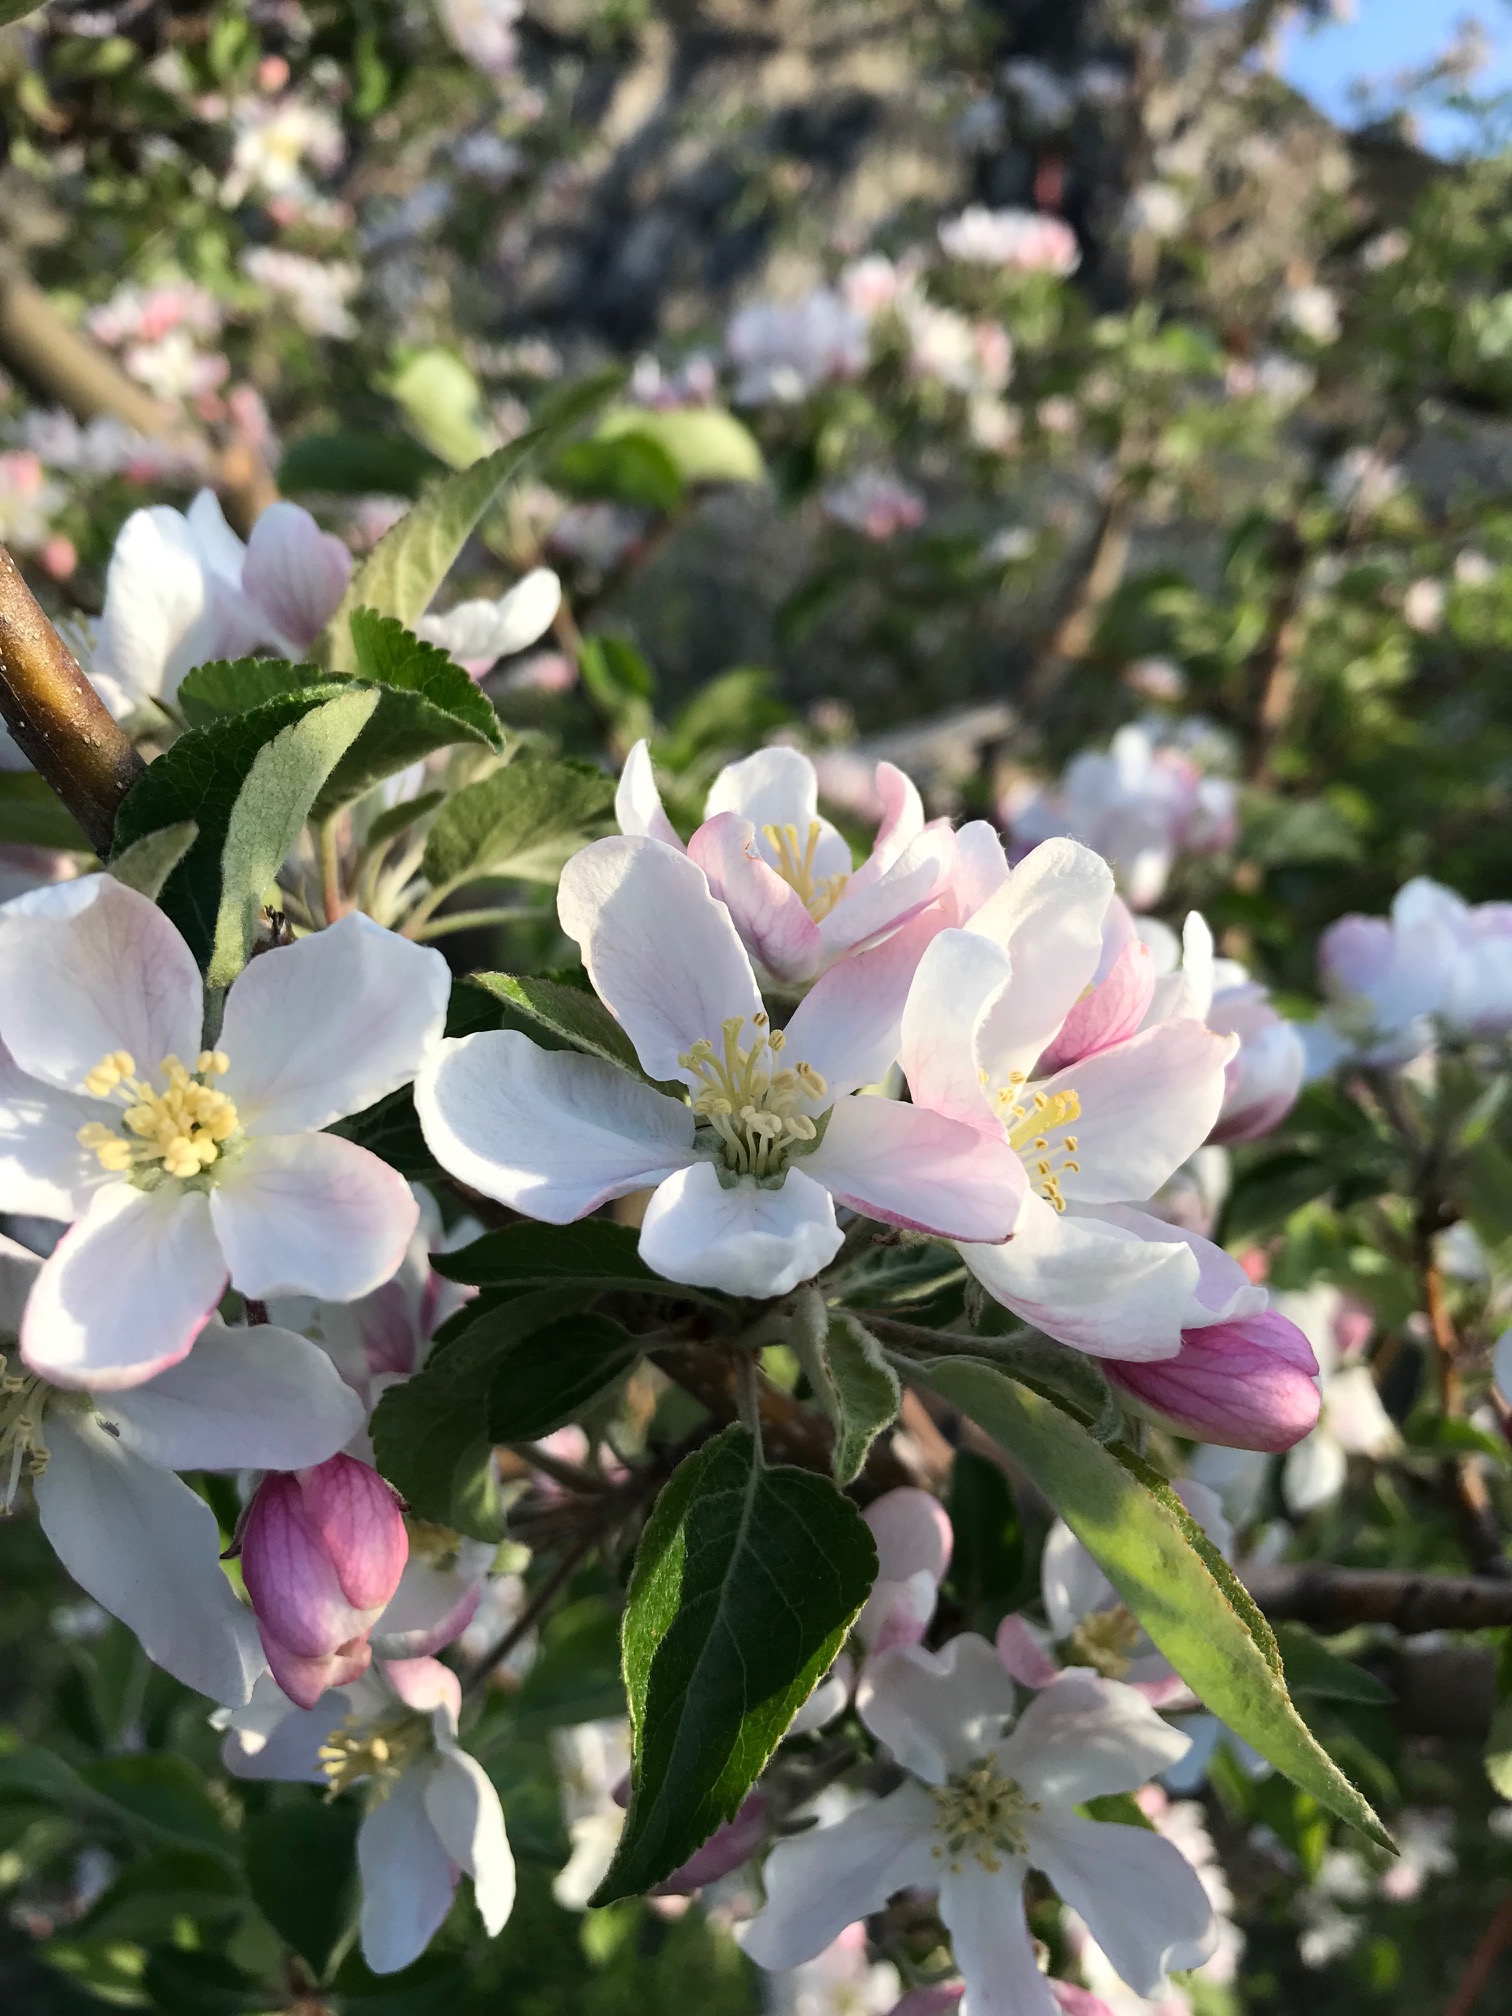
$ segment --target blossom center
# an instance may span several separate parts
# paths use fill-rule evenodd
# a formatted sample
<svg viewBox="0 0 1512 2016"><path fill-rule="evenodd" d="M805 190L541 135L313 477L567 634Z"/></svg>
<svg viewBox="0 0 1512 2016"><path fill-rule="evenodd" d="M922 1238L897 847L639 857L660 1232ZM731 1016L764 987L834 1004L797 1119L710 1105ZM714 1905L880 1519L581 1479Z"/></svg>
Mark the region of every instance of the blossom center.
<svg viewBox="0 0 1512 2016"><path fill-rule="evenodd" d="M95 1099L120 1101L125 1107L115 1125L94 1121L79 1129L77 1138L109 1172L137 1177L159 1170L182 1181L200 1175L218 1160L226 1144L238 1133L240 1124L235 1103L209 1081L229 1071L229 1060L223 1051L201 1051L192 1072L175 1054L163 1057L157 1071L163 1087L137 1075L135 1059L126 1051L111 1052L84 1078L82 1090Z"/></svg>
<svg viewBox="0 0 1512 2016"><path fill-rule="evenodd" d="M764 1010L751 1018L754 1035L749 1045L741 1042L747 1017L730 1017L722 1023L722 1048L718 1051L709 1039L700 1039L677 1060L700 1083L691 1100L696 1118L716 1135L722 1162L733 1174L763 1178L781 1176L793 1154L802 1152L818 1139L818 1124L805 1108L827 1092L826 1080L807 1063L781 1064L785 1033L770 1030Z"/></svg>
<svg viewBox="0 0 1512 2016"><path fill-rule="evenodd" d="M10 1371L6 1355L0 1352L0 1513L10 1513L24 1471L35 1479L46 1469L49 1457L43 1433L43 1417L52 1389L38 1376L22 1370Z"/></svg>
<svg viewBox="0 0 1512 2016"><path fill-rule="evenodd" d="M796 824L766 824L761 831L777 857L774 870L798 895L816 923L827 916L844 893L850 877L847 873L815 877L813 865L822 829L817 821L810 821L805 838L801 839Z"/></svg>
<svg viewBox="0 0 1512 2016"><path fill-rule="evenodd" d="M318 1765L328 1784L328 1797L333 1797L363 1781L368 1784L373 1805L388 1797L399 1777L431 1740L430 1720L419 1712L404 1711L367 1724L354 1713L330 1731L317 1753Z"/></svg>
<svg viewBox="0 0 1512 2016"><path fill-rule="evenodd" d="M1064 1642L1062 1656L1065 1664L1089 1668L1108 1679L1122 1680L1129 1672L1140 1629L1138 1622L1124 1605L1118 1604L1091 1613L1082 1619Z"/></svg>
<svg viewBox="0 0 1512 2016"><path fill-rule="evenodd" d="M938 1858L948 1858L952 1870L959 1870L963 1858L970 1856L991 1874L1001 1870L1003 1858L1025 1854L1024 1818L1041 1810L1037 1802L1030 1800L1018 1782L1004 1775L993 1758L978 1759L967 1771L953 1775L943 1787L930 1788L938 1810L935 1826L937 1840L932 1852Z"/></svg>
<svg viewBox="0 0 1512 2016"><path fill-rule="evenodd" d="M1079 1173L1077 1135L1062 1131L1081 1117L1079 1096L1070 1088L1052 1094L1027 1090L1023 1072L1013 1072L1007 1085L995 1092L994 1100L1006 1129L1009 1145L1024 1163L1033 1189L1060 1214L1068 1208L1059 1186L1063 1175Z"/></svg>

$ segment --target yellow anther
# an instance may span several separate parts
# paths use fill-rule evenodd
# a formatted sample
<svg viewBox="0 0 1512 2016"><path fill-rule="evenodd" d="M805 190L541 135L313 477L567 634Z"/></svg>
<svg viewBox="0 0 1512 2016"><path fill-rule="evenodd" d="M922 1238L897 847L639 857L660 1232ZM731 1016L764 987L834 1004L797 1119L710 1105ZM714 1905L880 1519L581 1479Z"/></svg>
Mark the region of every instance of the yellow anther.
<svg viewBox="0 0 1512 2016"><path fill-rule="evenodd" d="M1041 1810L1016 1781L1004 1776L993 1758L985 1758L950 1778L944 1786L930 1789L937 1807L935 1857L946 1860L954 1871L968 1855L990 1874L1000 1871L1004 1857L1024 1854L1027 1844L1022 1821Z"/></svg>
<svg viewBox="0 0 1512 2016"><path fill-rule="evenodd" d="M1063 1175L1079 1173L1080 1164L1069 1157L1078 1145L1076 1135L1066 1134L1056 1140L1055 1131L1079 1119L1081 1110L1078 1095L1070 1089L1048 1094L1041 1090L1033 1091L1026 1104L1014 1100L1014 1085L1023 1083L1023 1073L1013 1073L1007 1086L995 1092L995 1103L1001 1108L1010 1146L1021 1156L1034 1158L1030 1165L1035 1191L1060 1214L1068 1207L1059 1187Z"/></svg>
<svg viewBox="0 0 1512 2016"><path fill-rule="evenodd" d="M84 1079L84 1090L99 1099L119 1098L126 1103L116 1127L93 1121L78 1130L77 1138L111 1174L124 1174L159 1163L166 1174L182 1181L199 1175L218 1160L222 1147L239 1131L239 1119L233 1101L204 1081L210 1075L224 1075L230 1064L224 1052L201 1051L193 1074L175 1054L160 1061L159 1076L167 1082L163 1091L135 1076L135 1064L129 1053L120 1050L105 1057Z"/></svg>
<svg viewBox="0 0 1512 2016"><path fill-rule="evenodd" d="M764 1012L751 1019L755 1030L748 1045L741 1042L747 1018L731 1017L722 1022L722 1055L706 1039L700 1039L679 1057L679 1064L697 1080L693 1098L694 1114L718 1136L722 1161L736 1173L764 1177L780 1175L794 1149L817 1138L816 1119L802 1109L827 1094L825 1078L802 1060L789 1067L776 1062L785 1047L782 1032L769 1032Z"/></svg>
<svg viewBox="0 0 1512 2016"><path fill-rule="evenodd" d="M776 873L793 889L817 923L827 916L844 893L849 880L848 872L818 878L814 873L815 857L822 830L817 821L811 821L800 849L800 836L795 824L765 825L761 830L776 856Z"/></svg>

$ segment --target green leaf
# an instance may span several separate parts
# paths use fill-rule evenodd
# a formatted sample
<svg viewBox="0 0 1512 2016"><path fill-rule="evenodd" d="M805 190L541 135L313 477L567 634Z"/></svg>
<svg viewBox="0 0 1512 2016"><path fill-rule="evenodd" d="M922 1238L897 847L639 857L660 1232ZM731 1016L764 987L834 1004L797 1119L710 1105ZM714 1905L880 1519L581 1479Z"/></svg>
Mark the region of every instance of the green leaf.
<svg viewBox="0 0 1512 2016"><path fill-rule="evenodd" d="M595 441L613 441L629 436L651 442L665 453L684 483L762 483L766 477L765 465L758 442L745 424L723 408L702 407L662 411L623 406L607 414L595 434Z"/></svg>
<svg viewBox="0 0 1512 2016"><path fill-rule="evenodd" d="M284 1999L279 1990L266 1987L218 1953L161 1946L148 1955L143 1981L152 2009L164 2016L255 2016L277 2011Z"/></svg>
<svg viewBox="0 0 1512 2016"><path fill-rule="evenodd" d="M534 977L482 972L469 976L472 983L505 1004L527 1022L572 1049L622 1067L644 1078L634 1047L624 1030L595 994L563 982Z"/></svg>
<svg viewBox="0 0 1512 2016"><path fill-rule="evenodd" d="M1165 1503L1110 1452L1052 1403L985 1364L960 1359L935 1361L914 1375L988 1432L1025 1471L1092 1555L1153 1641L1208 1708L1287 1777L1377 1843L1392 1846L1371 1808L1314 1739L1287 1696L1278 1652L1263 1619L1228 1570L1227 1588L1214 1569L1215 1556L1194 1543L1198 1528L1182 1518L1173 1492Z"/></svg>
<svg viewBox="0 0 1512 2016"><path fill-rule="evenodd" d="M44 0L0 0L0 27L22 19L39 10Z"/></svg>
<svg viewBox="0 0 1512 2016"><path fill-rule="evenodd" d="M288 497L313 492L347 495L414 496L425 481L441 473L445 466L428 448L397 433L376 433L340 429L301 436L285 448L278 465L279 488Z"/></svg>
<svg viewBox="0 0 1512 2016"><path fill-rule="evenodd" d="M627 1374L641 1356L637 1340L619 1324L603 1315L571 1315L524 1338L512 1337L496 1353L487 1410L489 1435L497 1444L534 1441L557 1430ZM496 1317L506 1314L513 1305L506 1302L501 1308L483 1313L478 1319L479 1343L488 1335Z"/></svg>
<svg viewBox="0 0 1512 2016"><path fill-rule="evenodd" d="M612 440L594 440L569 444L556 459L549 476L554 486L576 497L604 498L666 514L679 508L684 498L684 483L677 466L664 447L644 434L631 432Z"/></svg>
<svg viewBox="0 0 1512 2016"><path fill-rule="evenodd" d="M221 888L212 952L205 976L212 987L228 985L244 967L252 949L264 897L294 847L323 787L373 716L380 696L370 688L340 693L289 725L258 750L230 813L220 864Z"/></svg>
<svg viewBox="0 0 1512 2016"><path fill-rule="evenodd" d="M225 1923L244 1916L247 1896L239 1871L219 1856L166 1847L130 1859L72 1929L77 1936L91 1940L129 1940L145 1946L171 1939L178 1921L188 1918L200 1923Z"/></svg>
<svg viewBox="0 0 1512 2016"><path fill-rule="evenodd" d="M655 675L645 656L627 638L601 633L582 639L577 653L582 683L590 698L615 729L622 743L649 736L653 727L652 702L655 690Z"/></svg>
<svg viewBox="0 0 1512 2016"><path fill-rule="evenodd" d="M683 1462L660 1496L643 1534L633 1571L622 1630L622 1659L635 1748L629 1812L613 1862L592 1903L641 1894L673 1871L736 1811L797 1711L828 1667L869 1592L877 1571L875 1546L860 1513L827 1480L795 1468L763 1466L745 1427L732 1426Z"/></svg>
<svg viewBox="0 0 1512 2016"><path fill-rule="evenodd" d="M547 1287L480 1312L448 1342L435 1348L418 1375L382 1395L370 1425L377 1466L420 1517L476 1538L496 1541L504 1535L504 1516L488 1420L491 1390L502 1358L511 1342L526 1340L592 1300L597 1288L591 1284Z"/></svg>
<svg viewBox="0 0 1512 2016"><path fill-rule="evenodd" d="M79 1775L83 1784L152 1835L180 1845L226 1855L232 1852L232 1841L221 1812L201 1776L187 1758L162 1754L144 1753L131 1756L108 1757L86 1766Z"/></svg>
<svg viewBox="0 0 1512 2016"><path fill-rule="evenodd" d="M486 1288L524 1288L593 1281L603 1288L642 1288L676 1295L682 1291L653 1273L639 1258L637 1231L601 1218L558 1227L525 1220L484 1235L459 1250L433 1255L433 1267L450 1281Z"/></svg>
<svg viewBox="0 0 1512 2016"><path fill-rule="evenodd" d="M244 1849L247 1878L254 1900L281 1938L305 1959L318 1979L323 1979L350 1939L360 1903L356 1863L356 1835L362 1812L352 1801L329 1802L311 1788L281 1804L251 1815L245 1826Z"/></svg>
<svg viewBox="0 0 1512 2016"><path fill-rule="evenodd" d="M455 469L466 469L488 453L491 431L487 424L481 388L472 370L456 352L437 346L417 350L390 380L387 389L427 447Z"/></svg>
<svg viewBox="0 0 1512 2016"><path fill-rule="evenodd" d="M191 728L206 727L228 715L242 714L280 696L305 691L329 683L328 675L314 667L274 658L248 658L231 661L213 660L187 671L178 690L177 706Z"/></svg>
<svg viewBox="0 0 1512 2016"><path fill-rule="evenodd" d="M404 1085L363 1111L333 1123L329 1131L366 1148L411 1181L432 1182L445 1177L425 1141L414 1106L412 1087Z"/></svg>
<svg viewBox="0 0 1512 2016"><path fill-rule="evenodd" d="M1288 1686L1292 1694L1378 1706L1389 1705L1396 1699L1390 1687L1371 1673L1333 1651L1318 1636L1301 1624L1286 1621L1275 1626L1275 1637L1282 1656Z"/></svg>
<svg viewBox="0 0 1512 2016"><path fill-rule="evenodd" d="M52 850L91 854L95 851L72 815L41 776L32 770L0 771L0 846L32 846Z"/></svg>
<svg viewBox="0 0 1512 2016"><path fill-rule="evenodd" d="M189 820L158 829L114 856L109 865L109 873L127 886L155 901L172 871L178 866L199 835L196 822Z"/></svg>
<svg viewBox="0 0 1512 2016"><path fill-rule="evenodd" d="M1001 1467L971 1449L957 1448L951 1466L948 1510L954 1539L946 1585L969 1618L979 1611L990 1613L982 1618L988 1636L1011 1606L1023 1583L1025 1550L1023 1526L1012 1488Z"/></svg>
<svg viewBox="0 0 1512 2016"><path fill-rule="evenodd" d="M591 765L553 760L527 749L492 774L456 792L435 818L428 837L423 870L434 888L485 875L554 883L565 861L612 811L614 780Z"/></svg>
<svg viewBox="0 0 1512 2016"><path fill-rule="evenodd" d="M422 819L427 817L445 801L445 791L432 790L390 806L376 816L366 828L365 847L375 849L388 843Z"/></svg>
<svg viewBox="0 0 1512 2016"><path fill-rule="evenodd" d="M880 1345L854 1314L843 1310L825 1310L820 1302L817 1323L795 1322L792 1341L798 1360L835 1430L832 1464L836 1483L844 1488L860 1474L873 1440L896 1418L902 1396L899 1382Z"/></svg>
<svg viewBox="0 0 1512 2016"><path fill-rule="evenodd" d="M161 905L183 933L202 968L208 966L222 932L229 955L297 836L321 782L359 731L377 700L371 688L356 693L341 681L330 681L277 695L245 711L188 731L151 763L124 800L117 815L113 859L150 834L192 820L199 828L198 838L165 881ZM239 882L234 891L225 886L222 855L230 846L235 821L235 867ZM313 716L319 717L304 736L280 745L280 739ZM246 879L273 859L253 894ZM252 796L243 801L245 788L256 773ZM278 750L258 769L265 751Z"/></svg>
<svg viewBox="0 0 1512 2016"><path fill-rule="evenodd" d="M438 483L378 544L356 573L326 632L328 662L339 672L352 672L357 664L349 627L353 611L366 606L411 626L423 613L471 533L506 484L517 479L557 448L610 397L624 375L616 369L583 381L558 401L536 426L505 447Z"/></svg>

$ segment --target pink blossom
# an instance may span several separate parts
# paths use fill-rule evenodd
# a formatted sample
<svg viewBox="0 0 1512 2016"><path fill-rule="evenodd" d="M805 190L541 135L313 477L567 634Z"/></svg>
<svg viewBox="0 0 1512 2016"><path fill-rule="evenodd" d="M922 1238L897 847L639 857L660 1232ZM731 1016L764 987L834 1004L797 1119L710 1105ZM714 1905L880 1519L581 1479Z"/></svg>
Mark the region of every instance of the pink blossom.
<svg viewBox="0 0 1512 2016"><path fill-rule="evenodd" d="M1320 1409L1316 1357L1303 1331L1274 1309L1183 1333L1180 1350L1174 1358L1146 1363L1106 1362L1108 1378L1142 1408L1187 1435L1209 1443L1277 1453L1290 1449L1315 1427Z"/></svg>
<svg viewBox="0 0 1512 2016"><path fill-rule="evenodd" d="M1074 231L1060 218L1044 213L1018 209L992 210L973 204L958 216L941 224L937 233L943 250L952 258L962 262L1024 272L1043 271L1063 278L1076 270L1081 258Z"/></svg>
<svg viewBox="0 0 1512 2016"><path fill-rule="evenodd" d="M830 519L876 542L886 542L902 531L914 530L925 520L925 502L918 492L884 471L863 468L841 483L830 486L821 494L820 504Z"/></svg>

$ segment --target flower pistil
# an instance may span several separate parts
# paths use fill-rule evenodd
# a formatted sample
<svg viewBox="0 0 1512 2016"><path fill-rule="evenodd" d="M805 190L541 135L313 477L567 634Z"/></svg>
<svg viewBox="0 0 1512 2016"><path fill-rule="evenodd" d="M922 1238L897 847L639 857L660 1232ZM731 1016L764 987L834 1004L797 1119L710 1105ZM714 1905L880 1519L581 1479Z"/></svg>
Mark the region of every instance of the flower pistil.
<svg viewBox="0 0 1512 2016"><path fill-rule="evenodd" d="M938 1811L933 1856L948 1860L952 1870L960 1870L963 1858L970 1856L991 1874L1001 1870L1003 1857L1021 1855L1026 1851L1023 1817L1040 1811L1039 1805L1027 1797L1019 1783L1003 1774L992 1757L980 1759L963 1772L953 1775L944 1786L931 1788Z"/></svg>

